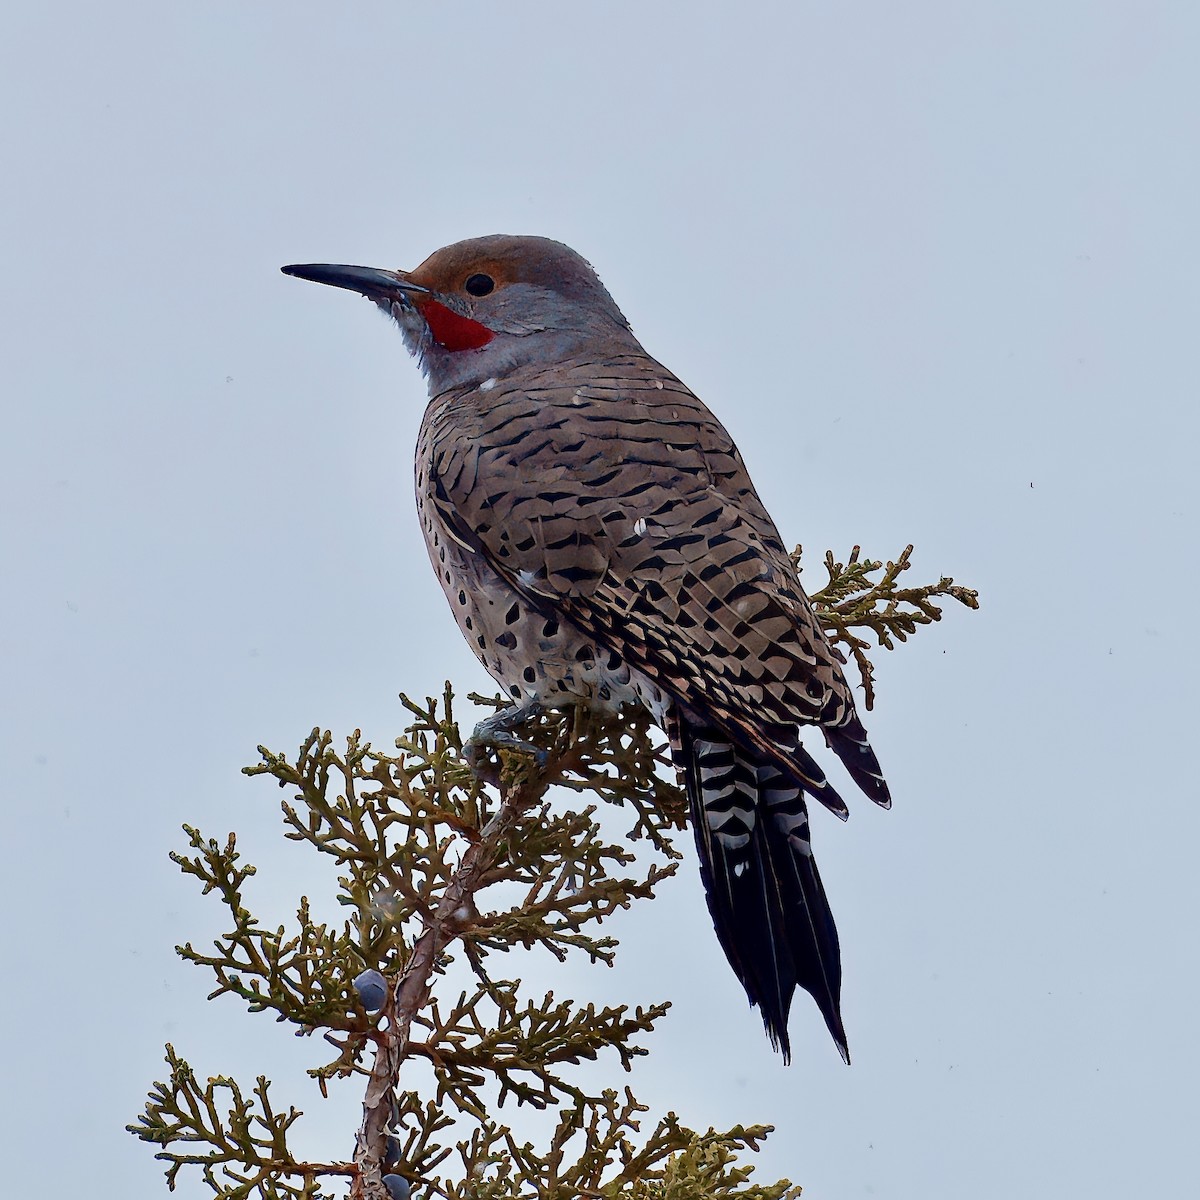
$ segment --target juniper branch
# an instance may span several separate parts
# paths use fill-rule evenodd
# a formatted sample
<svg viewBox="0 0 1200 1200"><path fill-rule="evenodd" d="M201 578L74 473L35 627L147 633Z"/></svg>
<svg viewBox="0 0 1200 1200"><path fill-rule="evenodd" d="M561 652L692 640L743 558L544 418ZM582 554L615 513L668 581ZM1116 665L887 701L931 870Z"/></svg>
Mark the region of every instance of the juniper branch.
<svg viewBox="0 0 1200 1200"><path fill-rule="evenodd" d="M826 584L809 595L825 632L833 644L847 646L862 681L866 710L874 708L874 666L868 656L872 644L859 630L874 636L879 647L892 650L896 641L904 642L921 626L941 620L943 607L934 602L942 598L951 599L973 610L979 607L978 591L955 584L952 578L943 576L934 584L905 588L897 586L900 575L910 569L913 547L910 543L894 561L861 559L861 547L854 546L845 564L837 561L832 551L827 551L823 562L828 578ZM797 546L791 556L798 573L801 569L802 546ZM870 577L882 570L882 578Z"/></svg>
<svg viewBox="0 0 1200 1200"><path fill-rule="evenodd" d="M319 1200L321 1180L347 1179L352 1200L383 1200L385 1172L444 1200L564 1200L621 1195L639 1200L690 1200L699 1195L747 1200L793 1200L800 1192L788 1182L756 1186L739 1154L755 1150L770 1126L696 1133L670 1113L642 1136L643 1108L629 1091L590 1094L566 1073L582 1061L610 1053L627 1072L668 1005L596 1007L545 997L523 998L519 981L491 978L487 962L493 953L538 945L560 959L579 952L594 962L611 963L617 942L594 928L616 911L653 895L681 858L673 840L686 825L683 793L670 781L667 749L641 710L609 722L581 710L546 713L523 733L546 753L544 762L502 750L492 772L496 787L483 787L466 761L449 685L439 702L402 699L413 720L390 755L377 752L355 730L339 755L328 732L312 731L294 760L260 746L261 762L246 773L270 775L290 794L281 804L286 836L330 859L337 873L337 900L348 916L338 924L317 923L307 897L297 901L295 926L264 927L246 904L256 868L242 860L232 834L223 844L186 825L187 852L172 857L230 912L233 927L207 952L178 946L183 958L214 973L216 990L327 1039L337 1056L309 1071L325 1094L329 1080L362 1075L367 1087L352 1161L312 1162L297 1156L289 1140L300 1110L276 1110L263 1076L247 1091L225 1074L201 1082L168 1045L168 1082L156 1084L133 1133L158 1146L172 1188L182 1168L196 1169L216 1196L237 1200ZM857 546L844 564L826 554L827 582L812 596L832 642L847 646L863 679L868 708L874 697L869 637L888 650L940 616L943 597L977 608L977 593L946 578L920 589L899 587L912 547L888 564L862 559ZM509 1100L536 1108L557 1106L560 1116L544 1151L518 1139L493 1115ZM364 969L382 972L388 984L380 1011L368 1012L350 982ZM454 951L461 953L475 983L450 1003L438 992ZM633 826L620 841L607 841L598 817L608 804L633 815ZM546 801L551 786L592 794L600 802L569 812ZM431 1066L437 1091L431 1100L401 1085L418 1062Z"/></svg>

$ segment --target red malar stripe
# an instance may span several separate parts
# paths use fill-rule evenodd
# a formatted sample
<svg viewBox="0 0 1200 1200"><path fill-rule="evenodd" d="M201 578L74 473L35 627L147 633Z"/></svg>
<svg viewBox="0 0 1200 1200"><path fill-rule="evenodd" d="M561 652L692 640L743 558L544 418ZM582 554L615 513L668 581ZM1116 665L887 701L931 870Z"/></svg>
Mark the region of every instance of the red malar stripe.
<svg viewBox="0 0 1200 1200"><path fill-rule="evenodd" d="M449 351L479 349L494 339L495 334L484 325L456 313L436 300L421 298L416 304L429 326L432 338Z"/></svg>

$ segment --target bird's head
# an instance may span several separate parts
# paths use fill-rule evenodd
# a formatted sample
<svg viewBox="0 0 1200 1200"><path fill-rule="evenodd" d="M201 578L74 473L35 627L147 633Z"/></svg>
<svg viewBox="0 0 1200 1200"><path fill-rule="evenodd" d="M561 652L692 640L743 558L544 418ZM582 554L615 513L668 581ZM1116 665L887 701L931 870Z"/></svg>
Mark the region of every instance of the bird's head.
<svg viewBox="0 0 1200 1200"><path fill-rule="evenodd" d="M590 265L579 254L562 244L542 237L495 235L458 242L437 251L412 271L325 264L290 265L281 268L286 274L359 292L397 320L408 348L428 377L431 396L454 387L502 377L518 367L564 361L595 340L637 347L626 320Z"/></svg>

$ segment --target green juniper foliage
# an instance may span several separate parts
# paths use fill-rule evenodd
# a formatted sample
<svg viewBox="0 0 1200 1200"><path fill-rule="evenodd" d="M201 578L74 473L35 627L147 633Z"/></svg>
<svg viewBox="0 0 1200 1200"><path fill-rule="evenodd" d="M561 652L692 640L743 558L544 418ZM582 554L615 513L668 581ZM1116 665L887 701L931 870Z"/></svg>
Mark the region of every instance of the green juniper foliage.
<svg viewBox="0 0 1200 1200"><path fill-rule="evenodd" d="M172 859L228 909L230 927L208 953L186 943L177 953L213 974L212 998L228 993L306 1034L320 1032L335 1053L308 1070L323 1096L332 1081L357 1078L365 1096L353 1156L345 1161L309 1162L293 1137L301 1111L274 1099L265 1076L247 1087L226 1074L203 1078L168 1044L166 1081L155 1084L132 1133L157 1146L171 1188L185 1168L197 1171L214 1194L227 1200L309 1200L337 1196L374 1200L396 1195L451 1200L630 1198L637 1200L695 1200L699 1197L784 1200L801 1194L791 1183L755 1184L739 1158L769 1134L770 1125L694 1132L669 1113L650 1126L630 1089L587 1091L570 1070L585 1060L605 1059L629 1071L668 1005L604 1007L530 991L494 973L494 953L541 946L562 961L571 952L611 964L618 944L599 930L605 917L646 899L676 870L686 811L661 739L640 710L607 722L583 709L543 713L522 732L544 755L500 749L490 772L470 769L448 684L441 700L404 701L413 721L388 754L376 750L355 731L340 751L329 733L313 730L294 759L260 747L261 761L245 773L272 776L288 794L281 805L286 836L329 858L345 920L335 926L316 923L303 897L291 927L267 928L248 909L244 889L256 869L242 860L233 834L222 843L187 825L188 849ZM829 582L812 596L831 638L847 645L872 699L869 633L886 649L942 615L936 601L948 597L977 608L977 595L945 578L928 587L901 589L896 581L909 564L911 545L893 564L861 560L857 546L843 565L826 555ZM498 1116L507 1101L553 1111L558 1118L543 1146L519 1140ZM353 981L365 970L379 970L387 982L377 1011L367 1011ZM633 825L617 843L605 838L598 805L620 806ZM405 1066L421 1063L433 1081L431 1095L406 1087ZM471 984L455 993L450 981L451 949L466 962ZM553 786L591 797L578 808L547 796Z"/></svg>

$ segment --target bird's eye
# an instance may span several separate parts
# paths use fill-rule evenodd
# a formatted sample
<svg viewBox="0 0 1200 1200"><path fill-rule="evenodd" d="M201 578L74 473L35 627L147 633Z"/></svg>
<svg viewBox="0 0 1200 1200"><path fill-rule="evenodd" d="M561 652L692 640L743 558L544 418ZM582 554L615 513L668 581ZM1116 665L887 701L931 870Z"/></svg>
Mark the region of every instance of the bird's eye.
<svg viewBox="0 0 1200 1200"><path fill-rule="evenodd" d="M482 297L492 292L495 286L494 280L486 274L476 273L467 278L464 285L466 291L473 296Z"/></svg>

